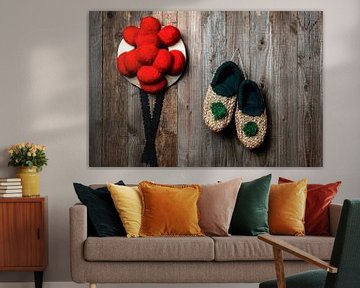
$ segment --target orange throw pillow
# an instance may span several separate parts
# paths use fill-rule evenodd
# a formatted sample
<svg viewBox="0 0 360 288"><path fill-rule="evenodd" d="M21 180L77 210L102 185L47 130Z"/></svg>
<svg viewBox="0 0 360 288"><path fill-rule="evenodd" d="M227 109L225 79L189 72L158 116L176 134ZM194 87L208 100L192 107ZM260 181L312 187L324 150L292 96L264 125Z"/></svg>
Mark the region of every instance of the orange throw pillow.
<svg viewBox="0 0 360 288"><path fill-rule="evenodd" d="M307 198L306 202L305 223L305 233L308 235L329 236L329 207L332 201L336 195L339 187L342 181L338 181L334 183L324 184L307 184ZM291 183L294 181L279 177L278 184L286 183Z"/></svg>
<svg viewBox="0 0 360 288"><path fill-rule="evenodd" d="M200 189L199 185L191 185L177 186L156 184L148 181L142 181L138 186L141 192L143 206L142 217L142 222L139 236L204 236L198 223L199 221L197 204L200 194Z"/></svg>
<svg viewBox="0 0 360 288"><path fill-rule="evenodd" d="M307 189L307 180L305 179L292 183L271 185L269 197L269 225L270 233L273 234L288 235L303 236L305 233L304 221L305 215Z"/></svg>

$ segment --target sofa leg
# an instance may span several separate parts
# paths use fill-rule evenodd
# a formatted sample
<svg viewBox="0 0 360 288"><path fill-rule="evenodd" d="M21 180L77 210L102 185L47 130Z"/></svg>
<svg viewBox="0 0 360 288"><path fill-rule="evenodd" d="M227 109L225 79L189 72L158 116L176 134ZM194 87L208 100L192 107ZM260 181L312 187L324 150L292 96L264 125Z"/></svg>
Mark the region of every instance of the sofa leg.
<svg viewBox="0 0 360 288"><path fill-rule="evenodd" d="M96 284L94 283L89 283L89 288L96 288Z"/></svg>

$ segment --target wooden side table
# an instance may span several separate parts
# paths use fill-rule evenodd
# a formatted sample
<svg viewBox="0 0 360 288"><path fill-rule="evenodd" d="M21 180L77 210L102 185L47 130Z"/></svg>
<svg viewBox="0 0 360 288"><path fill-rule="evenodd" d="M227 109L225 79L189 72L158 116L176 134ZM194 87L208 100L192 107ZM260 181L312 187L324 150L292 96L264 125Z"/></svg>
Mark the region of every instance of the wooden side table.
<svg viewBox="0 0 360 288"><path fill-rule="evenodd" d="M30 271L34 272L36 288L41 288L43 280L43 272L47 265L47 197L35 197L33 198L0 198L0 271Z"/></svg>

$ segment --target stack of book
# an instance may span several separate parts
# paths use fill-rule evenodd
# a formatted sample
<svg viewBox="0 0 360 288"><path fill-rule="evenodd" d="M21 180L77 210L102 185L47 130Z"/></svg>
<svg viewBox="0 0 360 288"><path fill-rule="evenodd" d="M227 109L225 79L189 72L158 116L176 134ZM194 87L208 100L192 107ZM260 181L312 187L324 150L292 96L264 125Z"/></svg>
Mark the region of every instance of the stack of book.
<svg viewBox="0 0 360 288"><path fill-rule="evenodd" d="M22 197L22 190L21 179L19 178L0 178L0 198L11 197Z"/></svg>

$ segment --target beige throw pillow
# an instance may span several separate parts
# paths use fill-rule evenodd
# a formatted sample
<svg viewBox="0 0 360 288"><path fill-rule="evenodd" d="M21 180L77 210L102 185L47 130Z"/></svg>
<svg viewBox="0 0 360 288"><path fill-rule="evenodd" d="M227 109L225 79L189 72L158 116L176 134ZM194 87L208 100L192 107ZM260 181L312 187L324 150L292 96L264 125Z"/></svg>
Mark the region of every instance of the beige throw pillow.
<svg viewBox="0 0 360 288"><path fill-rule="evenodd" d="M229 236L228 232L237 197L238 192L242 182L242 178L237 178L226 182L216 184L202 185L200 186L201 190L198 206L200 217L199 224L204 233L208 235L219 236Z"/></svg>

